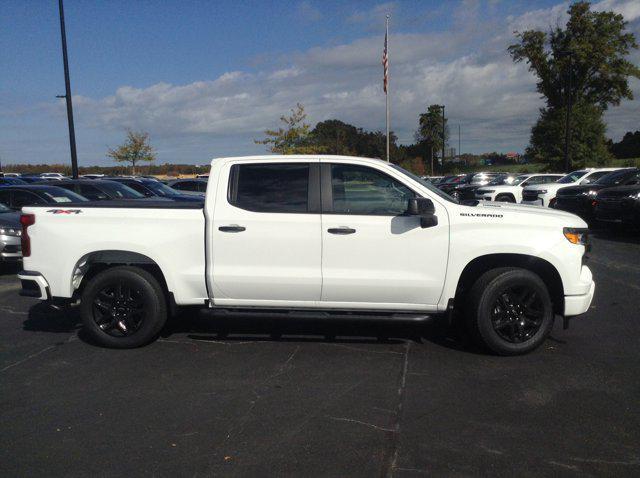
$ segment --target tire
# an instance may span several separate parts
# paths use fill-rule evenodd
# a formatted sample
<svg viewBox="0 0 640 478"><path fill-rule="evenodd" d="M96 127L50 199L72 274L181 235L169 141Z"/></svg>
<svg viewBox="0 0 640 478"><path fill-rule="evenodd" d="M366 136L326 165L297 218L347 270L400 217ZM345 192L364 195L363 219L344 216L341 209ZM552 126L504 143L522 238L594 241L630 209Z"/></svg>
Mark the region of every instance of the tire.
<svg viewBox="0 0 640 478"><path fill-rule="evenodd" d="M538 275L528 270L514 267L492 269L485 273L474 283L467 298L466 322L468 331L477 344L499 355L518 355L528 353L541 345L549 334L553 326L555 316L551 299L545 284Z"/></svg>
<svg viewBox="0 0 640 478"><path fill-rule="evenodd" d="M496 197L496 202L504 202L515 203L516 201L514 197L510 194L501 194Z"/></svg>
<svg viewBox="0 0 640 478"><path fill-rule="evenodd" d="M81 297L80 312L85 332L100 345L112 348L133 348L145 345L156 339L167 320L167 302L165 293L158 281L152 274L140 268L127 266L118 266L106 270L93 277L83 290Z"/></svg>

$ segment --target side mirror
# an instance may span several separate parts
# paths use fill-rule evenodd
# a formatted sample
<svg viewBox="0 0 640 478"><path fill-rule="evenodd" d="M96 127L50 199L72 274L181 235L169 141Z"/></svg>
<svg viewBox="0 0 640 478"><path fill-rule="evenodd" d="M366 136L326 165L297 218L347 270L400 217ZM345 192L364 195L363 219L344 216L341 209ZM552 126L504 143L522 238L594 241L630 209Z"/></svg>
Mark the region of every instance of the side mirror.
<svg viewBox="0 0 640 478"><path fill-rule="evenodd" d="M435 213L435 208L433 203L430 199L418 197L409 199L407 211L409 215L417 216L421 216L432 215Z"/></svg>
<svg viewBox="0 0 640 478"><path fill-rule="evenodd" d="M412 216L419 216L421 227L424 228L432 227L438 224L437 216L434 215L435 209L433 202L427 198L422 198L418 197L409 199L407 213Z"/></svg>

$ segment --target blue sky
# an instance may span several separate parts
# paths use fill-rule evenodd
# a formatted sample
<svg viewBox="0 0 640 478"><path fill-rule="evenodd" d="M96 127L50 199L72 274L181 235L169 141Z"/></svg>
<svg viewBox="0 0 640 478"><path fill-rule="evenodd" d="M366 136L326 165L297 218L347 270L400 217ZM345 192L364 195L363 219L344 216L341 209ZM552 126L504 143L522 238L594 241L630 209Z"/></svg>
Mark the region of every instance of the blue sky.
<svg viewBox="0 0 640 478"><path fill-rule="evenodd" d="M121 141L127 128L148 130L161 162L205 163L215 156L252 154L264 151L264 146L253 143L263 129L277 126L277 118L300 101L307 107L310 123L335 117L369 129L384 129L384 96L381 89L380 60L385 12L392 14L390 38L392 126L403 142L411 142L418 115L430 103L445 102L452 125L462 124L464 152L523 150L541 102L534 90L535 80L523 65L513 65L505 51L515 29L545 27L562 21L568 4L556 1L501 1L497 0L361 2L315 1L230 2L218 1L112 1L66 0L65 9L79 158L81 165L109 164L104 152ZM0 157L4 163L48 163L69 161L65 104L54 95L64 93L57 0L4 0L0 5L0 38L3 72L0 78ZM609 134L615 138L629 129L638 129L638 100L628 102L608 114ZM622 11L630 21L630 29L640 36L640 3L636 0L602 0L595 7ZM636 81L633 85L637 97L640 89Z"/></svg>

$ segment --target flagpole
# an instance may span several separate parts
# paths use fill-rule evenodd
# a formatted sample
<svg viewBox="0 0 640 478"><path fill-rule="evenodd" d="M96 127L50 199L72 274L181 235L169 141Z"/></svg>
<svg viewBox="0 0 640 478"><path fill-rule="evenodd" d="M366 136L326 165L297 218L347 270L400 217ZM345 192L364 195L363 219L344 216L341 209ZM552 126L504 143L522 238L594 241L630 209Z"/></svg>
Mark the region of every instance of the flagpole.
<svg viewBox="0 0 640 478"><path fill-rule="evenodd" d="M386 18L386 25L385 23L386 30L385 37L386 41L387 59L387 70L386 97L386 156L387 162L390 162L390 140L389 135L390 121L389 98L389 92L388 69L389 56L388 45L388 32L389 20L389 16L387 13Z"/></svg>

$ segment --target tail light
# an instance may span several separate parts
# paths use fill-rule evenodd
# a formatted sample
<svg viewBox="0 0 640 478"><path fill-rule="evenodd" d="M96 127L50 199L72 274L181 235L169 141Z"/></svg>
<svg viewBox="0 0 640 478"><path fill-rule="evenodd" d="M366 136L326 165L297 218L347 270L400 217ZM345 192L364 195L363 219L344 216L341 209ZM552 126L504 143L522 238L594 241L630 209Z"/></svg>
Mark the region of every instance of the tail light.
<svg viewBox="0 0 640 478"><path fill-rule="evenodd" d="M35 214L22 214L20 218L20 222L22 226L21 244L22 254L23 257L29 257L31 253L30 240L28 233L28 227L35 224Z"/></svg>

